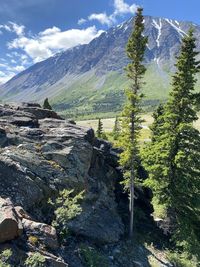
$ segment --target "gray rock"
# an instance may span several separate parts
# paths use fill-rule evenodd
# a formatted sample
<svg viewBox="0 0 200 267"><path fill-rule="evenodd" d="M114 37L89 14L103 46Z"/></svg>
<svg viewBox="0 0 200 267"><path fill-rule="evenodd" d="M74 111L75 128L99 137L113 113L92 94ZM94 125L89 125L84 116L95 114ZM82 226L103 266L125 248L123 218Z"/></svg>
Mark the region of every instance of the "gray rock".
<svg viewBox="0 0 200 267"><path fill-rule="evenodd" d="M33 221L32 220L23 218L22 221L23 228L27 236L33 236L37 238L38 238L38 240L44 244L47 248L56 249L59 247L58 243L57 236L55 228L51 226L46 224Z"/></svg>
<svg viewBox="0 0 200 267"><path fill-rule="evenodd" d="M7 241L13 240L14 239L22 234L23 230L21 222L18 218L13 205L11 201L8 199L4 199L0 197L0 243Z"/></svg>
<svg viewBox="0 0 200 267"><path fill-rule="evenodd" d="M117 173L113 167L109 165L104 154L109 155L110 144L107 142L102 150L92 147L95 139L93 130L75 125L63 120L52 112L48 111L36 106L27 105L23 104L22 106L1 106L0 111L0 121L4 122L1 126L3 132L6 128L7 134L7 146L2 148L0 156L0 195L3 197L10 197L14 205L22 208L16 208L19 218L22 218L25 233L33 234L39 237L41 233L44 243L54 246L54 233L47 238L48 234L43 231L46 226L44 224L44 218L48 221L48 215L43 213L46 207L48 198L58 194L59 190L74 188L76 193L85 190L86 196L83 202L83 212L75 220L70 222L69 227L76 235L80 235L90 239L98 243L107 243L117 242L123 233L124 229L120 216L118 215L114 192L115 184ZM38 120L38 125L32 125L28 123L24 126L20 123L13 123L16 117L21 122L28 122L34 120Z"/></svg>
<svg viewBox="0 0 200 267"><path fill-rule="evenodd" d="M7 137L5 129L0 128L0 147L2 147L6 145L7 143Z"/></svg>

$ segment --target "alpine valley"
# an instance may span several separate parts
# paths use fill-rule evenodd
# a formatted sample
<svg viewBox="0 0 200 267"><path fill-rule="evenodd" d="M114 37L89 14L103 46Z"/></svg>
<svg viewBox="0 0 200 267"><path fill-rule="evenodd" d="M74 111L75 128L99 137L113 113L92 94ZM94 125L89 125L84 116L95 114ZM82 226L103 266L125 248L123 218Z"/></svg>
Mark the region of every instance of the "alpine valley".
<svg viewBox="0 0 200 267"><path fill-rule="evenodd" d="M127 21L102 33L100 36L93 40L88 44L78 46L59 53L41 62L37 63L14 77L5 84L1 86L0 91L1 100L7 102L20 102L27 101L42 102L47 95L55 110L68 117L72 116L87 115L101 113L119 112L122 107L124 95L124 90L127 86L128 81L124 72L124 68L128 62L125 49L126 44L131 32L133 23L132 18ZM144 105L147 110L161 101L165 101L170 89L171 75L174 70L174 66L175 58L179 51L181 38L186 34L190 26L193 26L198 41L196 49L200 50L200 26L189 22L180 22L175 20L145 16L145 30L144 34L149 36L145 59L147 70L145 77L144 92L145 96ZM198 80L197 87L200 85Z"/></svg>

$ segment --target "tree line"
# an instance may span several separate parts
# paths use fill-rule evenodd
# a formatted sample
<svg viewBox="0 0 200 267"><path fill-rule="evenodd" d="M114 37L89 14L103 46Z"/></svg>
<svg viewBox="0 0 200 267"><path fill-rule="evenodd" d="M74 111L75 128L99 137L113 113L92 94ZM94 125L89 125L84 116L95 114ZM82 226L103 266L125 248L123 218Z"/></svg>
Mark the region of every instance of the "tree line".
<svg viewBox="0 0 200 267"><path fill-rule="evenodd" d="M123 168L126 185L128 184L130 198L130 239L134 234L134 196L135 184L139 181L138 173L138 169L141 163L148 172L148 177L143 184L151 188L155 197L159 204L164 206L165 211L165 216L170 220L172 236L179 250L184 251L200 260L200 134L193 124L198 118L197 114L199 105L200 93L195 93L195 85L197 81L196 75L200 72L200 61L197 60L196 41L192 26L182 40L181 47L175 63L176 71L172 78L172 89L169 95L168 101L163 105L159 105L153 115L154 121L151 127L151 142L144 147L141 152L139 144L139 136L142 122L141 115L141 102L144 97L142 90L146 69L144 63L144 57L148 41L148 37L144 35L144 25L143 8L138 8L136 15L134 19L133 31L128 41L126 49L130 62L125 69L130 82L129 86L126 90L126 103L123 109L122 115L116 120L113 132L118 140L118 145L124 149L120 157L120 164ZM100 137L103 130L102 122L99 118L97 136Z"/></svg>

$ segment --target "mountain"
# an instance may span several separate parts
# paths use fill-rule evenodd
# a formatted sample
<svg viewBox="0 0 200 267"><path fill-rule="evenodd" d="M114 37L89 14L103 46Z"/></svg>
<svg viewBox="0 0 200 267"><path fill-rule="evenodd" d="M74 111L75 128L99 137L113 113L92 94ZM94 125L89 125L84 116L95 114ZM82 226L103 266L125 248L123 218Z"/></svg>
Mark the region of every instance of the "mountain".
<svg viewBox="0 0 200 267"><path fill-rule="evenodd" d="M14 77L1 87L0 92L1 98L5 101L33 101L42 102L45 97L49 97L55 109L70 116L71 113L79 115L82 114L91 114L103 112L115 112L121 110L122 101L124 96L123 91L127 84L127 79L123 70L124 66L129 62L125 52L125 46L132 30L133 18L131 19L103 33L88 44L75 47L67 50L32 66ZM187 32L191 24L193 25L197 39L197 47L200 51L200 26L188 22L180 22L175 20L145 16L145 30L144 34L148 36L149 40L145 57L145 63L147 66L147 72L145 77L146 83L144 87L144 91L146 98L144 105L149 106L156 104L158 101L166 99L169 90L170 80L170 75L173 71L174 60L179 51L181 39Z"/></svg>

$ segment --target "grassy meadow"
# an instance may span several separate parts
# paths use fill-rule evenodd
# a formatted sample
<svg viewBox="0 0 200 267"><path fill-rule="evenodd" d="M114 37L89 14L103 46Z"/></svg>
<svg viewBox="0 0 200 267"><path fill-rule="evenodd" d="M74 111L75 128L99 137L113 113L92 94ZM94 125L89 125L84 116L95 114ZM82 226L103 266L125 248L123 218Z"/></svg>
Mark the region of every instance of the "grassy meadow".
<svg viewBox="0 0 200 267"><path fill-rule="evenodd" d="M150 138L151 132L149 128L149 127L153 122L152 113L145 113L147 114L142 114L142 116L141 116L144 121L142 125L140 140L142 143L150 141ZM82 120L76 121L77 125L83 126L85 127L92 128L96 131L97 130L98 120L99 119L92 119L90 120ZM115 118L106 118L102 119L103 124L103 128L105 132L109 134L110 133L112 132L114 126ZM198 121L194 122L196 123L194 124L197 129L200 130L200 112Z"/></svg>

